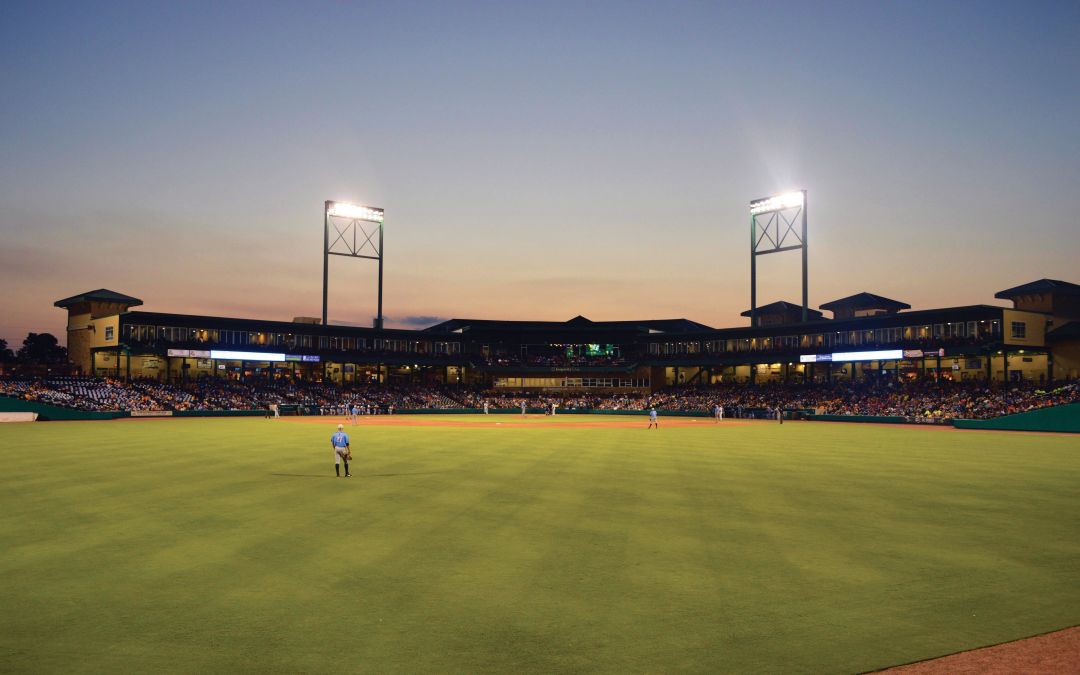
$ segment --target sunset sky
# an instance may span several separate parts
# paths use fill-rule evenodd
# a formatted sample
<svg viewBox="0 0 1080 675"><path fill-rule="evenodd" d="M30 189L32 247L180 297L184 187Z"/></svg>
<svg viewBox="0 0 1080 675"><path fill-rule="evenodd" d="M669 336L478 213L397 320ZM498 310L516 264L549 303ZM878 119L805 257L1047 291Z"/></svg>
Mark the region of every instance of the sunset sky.
<svg viewBox="0 0 1080 675"><path fill-rule="evenodd" d="M143 298L146 310L277 319L321 313L322 203L331 198L386 208L385 312L390 326L424 326L446 317L563 320L581 314L596 320L686 317L713 326L744 325L749 301L749 200L789 189L808 189L811 306L865 289L918 308L992 302L997 290L1043 277L1080 280L1080 4L1074 2L618 3L48 3L6 1L0 8L0 336L17 346L28 331L63 333L65 313L51 306L56 299L103 287ZM330 321L369 325L375 310L375 264L332 259ZM799 300L798 254L761 258L758 301Z"/></svg>

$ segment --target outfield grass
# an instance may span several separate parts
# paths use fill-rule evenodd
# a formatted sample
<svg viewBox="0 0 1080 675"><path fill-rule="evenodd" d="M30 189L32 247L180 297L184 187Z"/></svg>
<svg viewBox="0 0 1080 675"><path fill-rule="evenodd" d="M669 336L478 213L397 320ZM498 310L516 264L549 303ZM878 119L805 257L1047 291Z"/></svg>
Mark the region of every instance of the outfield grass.
<svg viewBox="0 0 1080 675"><path fill-rule="evenodd" d="M473 428L353 428L356 479L334 479L328 438L334 426L254 419L0 424L0 671L7 672L677 672L860 672L1080 624L1080 442L1077 438L817 423L675 428Z"/></svg>

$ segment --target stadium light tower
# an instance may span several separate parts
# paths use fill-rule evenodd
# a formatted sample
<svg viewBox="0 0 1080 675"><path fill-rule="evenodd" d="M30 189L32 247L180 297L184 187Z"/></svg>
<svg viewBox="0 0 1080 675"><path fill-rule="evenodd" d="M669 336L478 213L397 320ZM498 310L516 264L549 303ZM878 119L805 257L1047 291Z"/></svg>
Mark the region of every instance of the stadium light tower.
<svg viewBox="0 0 1080 675"><path fill-rule="evenodd" d="M384 210L380 208L327 200L324 206L324 259L322 301L322 324L327 326L328 282L328 272L329 256L333 255L374 260L378 260L378 307L375 328L381 328L383 324L382 302L383 294L383 263L384 253L383 230ZM331 224L334 228L336 235L332 243L330 237Z"/></svg>
<svg viewBox="0 0 1080 675"><path fill-rule="evenodd" d="M759 255L802 249L802 322L807 321L808 313L807 210L806 189L750 201L751 277L751 327L756 325L756 260ZM797 243L785 245L789 236ZM801 216L801 231L797 231L796 226Z"/></svg>

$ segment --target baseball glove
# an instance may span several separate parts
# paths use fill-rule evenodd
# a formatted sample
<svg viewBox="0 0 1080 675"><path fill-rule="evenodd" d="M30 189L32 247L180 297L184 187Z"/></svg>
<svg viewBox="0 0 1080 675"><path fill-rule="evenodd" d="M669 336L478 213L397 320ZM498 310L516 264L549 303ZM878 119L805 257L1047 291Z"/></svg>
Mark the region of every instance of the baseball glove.
<svg viewBox="0 0 1080 675"><path fill-rule="evenodd" d="M352 460L352 456L351 449L350 450L346 450L343 456L345 461L350 461Z"/></svg>

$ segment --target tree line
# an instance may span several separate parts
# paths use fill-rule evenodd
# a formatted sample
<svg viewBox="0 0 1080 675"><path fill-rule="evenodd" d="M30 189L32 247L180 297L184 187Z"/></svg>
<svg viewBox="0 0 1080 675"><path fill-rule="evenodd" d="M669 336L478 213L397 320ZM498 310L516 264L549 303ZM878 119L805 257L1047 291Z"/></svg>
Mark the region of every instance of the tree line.
<svg viewBox="0 0 1080 675"><path fill-rule="evenodd" d="M30 332L23 341L22 345L17 351L13 351L8 345L6 340L0 338L0 362L27 365L67 365L67 349L59 344L58 339L50 333L36 333Z"/></svg>

